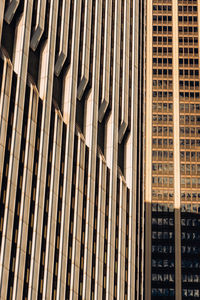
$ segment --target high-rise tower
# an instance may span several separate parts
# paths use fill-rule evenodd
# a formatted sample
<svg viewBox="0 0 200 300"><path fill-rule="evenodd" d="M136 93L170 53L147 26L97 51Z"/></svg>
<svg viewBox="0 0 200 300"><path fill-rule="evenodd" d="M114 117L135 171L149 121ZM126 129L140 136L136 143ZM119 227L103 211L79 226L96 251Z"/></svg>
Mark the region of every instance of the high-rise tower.
<svg viewBox="0 0 200 300"><path fill-rule="evenodd" d="M146 222L145 255L145 299L198 299L200 295L200 261L199 257L200 249L199 243L200 237L199 225L200 217L200 129L199 59L200 35L200 2L196 0L147 0L146 63L146 145L145 149L146 153L145 160L146 169L145 176L145 218Z"/></svg>
<svg viewBox="0 0 200 300"><path fill-rule="evenodd" d="M86 299L138 299L142 293L142 272L143 264L140 240L143 230L143 211L140 189L140 179L142 175L141 152L141 114L143 65L142 28L143 16L142 9L143 1L119 0L30 0L10 1L0 0L0 189L0 299L30 299Z"/></svg>

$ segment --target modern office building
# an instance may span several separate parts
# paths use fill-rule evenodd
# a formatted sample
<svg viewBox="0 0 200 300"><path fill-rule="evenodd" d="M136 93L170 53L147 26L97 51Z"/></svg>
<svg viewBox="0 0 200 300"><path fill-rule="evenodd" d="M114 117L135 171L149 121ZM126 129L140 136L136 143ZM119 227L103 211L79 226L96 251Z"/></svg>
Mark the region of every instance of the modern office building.
<svg viewBox="0 0 200 300"><path fill-rule="evenodd" d="M121 0L8 0L0 0L0 196L0 300L41 299L99 299L141 299L143 295L143 242L142 167L142 137L143 65L143 1Z"/></svg>
<svg viewBox="0 0 200 300"><path fill-rule="evenodd" d="M196 0L147 0L146 7L147 26L146 35L146 107L145 164L146 168L145 175L145 258L145 299L200 299L200 294L200 160L200 92L199 88L200 80L199 72L200 34L200 2Z"/></svg>

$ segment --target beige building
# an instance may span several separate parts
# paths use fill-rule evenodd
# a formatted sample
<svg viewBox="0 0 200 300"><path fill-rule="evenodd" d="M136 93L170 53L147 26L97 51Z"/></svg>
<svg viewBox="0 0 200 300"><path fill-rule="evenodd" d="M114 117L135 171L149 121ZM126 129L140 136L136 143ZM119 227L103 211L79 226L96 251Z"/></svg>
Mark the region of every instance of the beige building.
<svg viewBox="0 0 200 300"><path fill-rule="evenodd" d="M99 299L141 299L143 295L143 250L142 246L143 226L143 207L141 199L142 153L141 124L143 71L142 67L143 53L143 1L126 0L40 0L10 1L0 0L0 196L0 300L43 299Z"/></svg>
<svg viewBox="0 0 200 300"><path fill-rule="evenodd" d="M200 217L200 99L199 87L200 79L199 73L200 29L200 2L196 0L147 0L146 7L147 17L146 46L146 133L145 162L146 166L145 177L145 218L146 222L145 243L145 299L200 299L200 233L199 229Z"/></svg>

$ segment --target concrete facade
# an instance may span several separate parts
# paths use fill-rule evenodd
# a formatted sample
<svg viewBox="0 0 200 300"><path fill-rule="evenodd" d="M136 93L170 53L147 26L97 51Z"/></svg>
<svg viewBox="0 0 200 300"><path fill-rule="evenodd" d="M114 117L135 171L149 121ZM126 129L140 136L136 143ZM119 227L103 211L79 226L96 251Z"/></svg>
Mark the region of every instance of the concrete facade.
<svg viewBox="0 0 200 300"><path fill-rule="evenodd" d="M142 187L140 181L142 177L142 128L140 124L142 112L143 52L143 38L140 33L143 28L143 2L126 0L115 1L107 0L43 0L9 1L1 0L0 5L0 196L0 300L13 299L86 299L143 299L143 222Z"/></svg>

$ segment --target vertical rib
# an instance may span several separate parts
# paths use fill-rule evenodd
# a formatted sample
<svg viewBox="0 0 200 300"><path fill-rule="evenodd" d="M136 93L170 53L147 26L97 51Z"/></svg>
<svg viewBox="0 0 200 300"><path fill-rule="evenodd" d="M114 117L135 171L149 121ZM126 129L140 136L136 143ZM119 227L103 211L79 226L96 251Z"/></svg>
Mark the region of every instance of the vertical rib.
<svg viewBox="0 0 200 300"><path fill-rule="evenodd" d="M126 184L124 178L120 175L120 185L119 206L119 224L118 245L118 259L117 280L117 298L118 300L122 299L125 293L124 294L125 280L125 254L126 234Z"/></svg>
<svg viewBox="0 0 200 300"><path fill-rule="evenodd" d="M94 46L93 59L92 82L92 89L86 104L86 117L85 126L86 144L90 147L89 154L88 177L87 199L86 208L86 215L85 242L84 259L83 282L83 299L90 299L91 293L91 276L92 256L93 234L92 226L93 228L94 210L95 184L96 164L97 142L98 109L99 82L100 66L100 56L101 26L101 22L102 0L101 1L96 2L95 13Z"/></svg>
<svg viewBox="0 0 200 300"><path fill-rule="evenodd" d="M10 104L11 88L13 69L13 67L10 60L4 55L3 54L4 62L3 66L2 83L1 87L0 106L0 161L3 162L5 156L6 138L8 122L9 108ZM3 163L1 163L0 166L0 193L1 191L2 180L3 172Z"/></svg>
<svg viewBox="0 0 200 300"><path fill-rule="evenodd" d="M56 35L58 4L58 0L56 0L51 2L50 10L48 38L43 50L41 54L41 66L39 78L39 92L40 96L43 100L42 121L41 126L40 141L40 145L38 167L38 172L36 190L35 210L33 230L32 245L31 253L30 274L28 295L28 299L35 299L38 291L39 268L41 251L42 231L43 227L41 223L43 221L44 199L45 195L46 177L47 164L48 146L50 123L50 119L52 103L53 74L54 70L54 59Z"/></svg>
<svg viewBox="0 0 200 300"><path fill-rule="evenodd" d="M130 0L126 0L124 4L124 16L123 18L124 22L123 27L124 25L123 40L123 65L122 92L122 99L121 118L121 122L119 130L119 142L120 144L125 134L126 130L128 126L128 112L129 106L128 108L129 96L129 54L130 34Z"/></svg>
<svg viewBox="0 0 200 300"><path fill-rule="evenodd" d="M18 236L17 240L16 263L14 276L13 295L13 299L22 299L23 287L24 281L25 261L25 257L28 233L28 227L30 207L31 189L31 185L33 173L33 162L35 141L36 131L37 111L38 105L38 92L35 86L30 83L30 89L29 108L27 130L24 166L23 175L22 192L19 222Z"/></svg>
<svg viewBox="0 0 200 300"><path fill-rule="evenodd" d="M78 76L78 59L79 45L80 27L81 7L82 1L78 0L74 2L74 15L73 22L72 35L71 64L67 73L64 78L63 87L63 112L64 120L67 125L66 142L66 150L64 168L63 196L62 203L61 227L60 232L60 242L59 253L58 268L57 285L57 289L56 300L64 299L66 291L66 278L67 268L68 248L69 226L69 221L71 198L71 188L72 176L73 156L74 144L75 122L76 105L77 91L77 84L76 84Z"/></svg>
<svg viewBox="0 0 200 300"><path fill-rule="evenodd" d="M98 204L97 229L96 250L95 279L95 285L94 298L95 300L102 299L103 283L103 274L104 252L104 241L105 213L106 191L106 170L107 172L106 164L104 158L100 155L99 181L98 186L99 184L98 197Z"/></svg>
<svg viewBox="0 0 200 300"><path fill-rule="evenodd" d="M42 298L44 299L51 299L52 295L53 271L54 264L53 266L52 259L54 258L55 246L55 236L56 232L57 214L58 199L59 177L60 173L59 170L61 154L61 149L62 127L63 123L59 116L58 111L55 111L54 133L53 144L51 171L50 193L49 198L48 220L47 227L47 236L45 256L44 277L43 291Z"/></svg>
<svg viewBox="0 0 200 300"><path fill-rule="evenodd" d="M15 98L15 104L13 126L11 142L11 148L9 164L8 175L8 182L6 192L5 212L4 214L3 229L1 249L0 264L0 299L6 299L7 295L9 268L11 247L12 235L13 231L14 217L16 198L16 191L18 170L19 166L20 146L21 142L23 113L25 94L26 79L27 75L28 58L30 34L31 21L29 16L32 14L32 0L31 0L27 2L26 1L25 6L24 13L20 21L16 30L15 51L14 64L14 68L18 76L16 93Z"/></svg>
<svg viewBox="0 0 200 300"><path fill-rule="evenodd" d="M175 228L175 300L181 300L182 298L181 261L181 219L180 221L181 215L181 204L180 193L181 195L180 186L180 141L180 124L179 101L179 71L178 66L179 66L178 29L178 0L172 0L172 8L173 14L172 18L173 24L173 33L172 31L173 39L173 97L174 99L173 104L174 134L174 206Z"/></svg>
<svg viewBox="0 0 200 300"><path fill-rule="evenodd" d="M71 0L67 0L69 1L63 1L62 3L62 7L61 26L60 39L59 52L58 57L55 63L55 73L58 77L67 57L68 45L69 27L70 9L70 4ZM73 5L72 2L71 5Z"/></svg>
<svg viewBox="0 0 200 300"><path fill-rule="evenodd" d="M151 299L151 213L152 191L152 56L153 58L152 51L152 7L153 5L152 0L148 0L147 3L147 39L146 46L147 44L146 55L146 63L147 61L146 70L147 68L146 75L146 99L148 99L146 106L146 126L145 130L146 130L145 134L146 138L146 153L145 161L146 159L145 190L145 208L146 212L145 243L146 247L145 254L145 299Z"/></svg>
<svg viewBox="0 0 200 300"><path fill-rule="evenodd" d="M112 13L112 9L115 10L112 7L112 1L108 0L106 0L105 15L105 30L103 34L104 34L104 40L105 38L103 53L104 58L103 63L103 74L102 95L102 99L100 99L101 103L99 110L99 119L100 123L102 121L106 111L109 104L109 100L110 82L110 63L111 57L110 59L111 51L111 33Z"/></svg>
<svg viewBox="0 0 200 300"><path fill-rule="evenodd" d="M139 6L138 2L134 1L132 5L132 33L131 39L132 41L132 63L130 67L132 76L131 79L131 94L129 95L132 104L130 110L131 121L130 127L131 131L127 141L126 150L126 177L127 185L130 189L129 207L126 208L129 213L128 244L128 286L127 297L131 299L134 298L137 290L136 285L136 247L140 247L137 244L136 228L137 218L137 203L139 203L138 194L138 185L137 181L140 180L138 176L139 165L138 150L139 145L138 120L139 116L138 115L138 62L137 58L139 54L139 45L137 37L137 34L139 34ZM137 272L139 273L139 269Z"/></svg>
<svg viewBox="0 0 200 300"><path fill-rule="evenodd" d="M114 47L113 70L113 82L111 82L112 96L112 107L111 114L108 121L107 125L106 144L106 155L108 167L110 168L110 176L111 180L109 194L109 205L108 228L107 265L106 292L106 300L113 299L114 283L114 265L115 237L115 229L116 207L117 176L118 145L118 128L119 106L119 89L120 67L120 35L119 33L121 29L121 1L117 1L114 8L115 12L114 31Z"/></svg>
<svg viewBox="0 0 200 300"><path fill-rule="evenodd" d="M83 94L87 85L89 79L90 59L90 54L91 36L91 32L93 25L92 23L91 25L92 15L92 4L92 0L86 0L85 5L84 27L83 47L81 73L80 83L79 84L77 94L78 99L81 100Z"/></svg>
<svg viewBox="0 0 200 300"><path fill-rule="evenodd" d="M72 300L78 299L78 282L80 267L80 263L81 241L81 234L82 216L83 198L84 180L85 158L85 142L83 137L79 132L78 135L78 147L77 151L78 153L77 157L76 176L76 186L75 197L74 220L73 237L72 248L72 258L71 275L70 296L70 300L74 299Z"/></svg>
<svg viewBox="0 0 200 300"><path fill-rule="evenodd" d="M5 1L6 0L2 0L0 3L0 46L1 44L2 31L3 25L4 15Z"/></svg>

